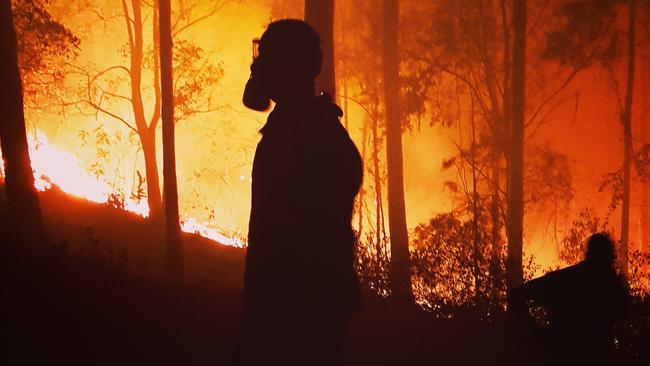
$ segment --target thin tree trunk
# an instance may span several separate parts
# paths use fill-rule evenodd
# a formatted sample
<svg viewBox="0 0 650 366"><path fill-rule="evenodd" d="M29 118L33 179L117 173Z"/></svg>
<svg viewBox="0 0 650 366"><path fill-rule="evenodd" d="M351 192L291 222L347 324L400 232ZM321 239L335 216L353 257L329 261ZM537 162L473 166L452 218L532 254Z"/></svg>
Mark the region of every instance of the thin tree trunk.
<svg viewBox="0 0 650 366"><path fill-rule="evenodd" d="M157 163L155 130L151 130L147 128L143 131L138 130L138 134L141 142L145 167L145 174L147 186L147 200L150 212L149 215L152 221L157 222L162 218L162 208L161 195L159 181L159 175Z"/></svg>
<svg viewBox="0 0 650 366"><path fill-rule="evenodd" d="M501 259L502 246L501 233L501 224L500 205L501 203L499 190L500 186L500 177L499 164L500 160L499 149L495 140L492 144L491 170L490 217L492 225L491 228L491 242L492 246L491 261L492 291L492 299L496 305L499 295L499 289L502 280Z"/></svg>
<svg viewBox="0 0 650 366"><path fill-rule="evenodd" d="M5 117L0 123L0 144L5 165L5 188L10 217L11 230L17 234L15 238L27 244L32 244L34 240L42 239L44 231L42 215L36 190L34 186L34 180L28 148L23 106L23 97L20 73L18 66L16 36L13 21L10 0L3 0L0 6L0 46L3 50L0 54L0 78L3 82L0 94L0 109Z"/></svg>
<svg viewBox="0 0 650 366"><path fill-rule="evenodd" d="M131 97L135 123L142 146L145 165L145 169L147 188L147 200L149 208L149 214L152 221L159 221L162 217L162 209L159 176L156 155L155 131L156 127L156 123L147 124L145 116L141 87L142 79L143 57L143 24L141 4L141 0L132 0L131 2L133 13L133 18L129 16L126 0L122 0L127 31L129 37L130 57L130 69Z"/></svg>
<svg viewBox="0 0 650 366"><path fill-rule="evenodd" d="M373 166L374 184L376 209L375 210L376 250L378 258L381 256L382 251L381 247L382 243L383 225L382 181L381 176L379 156L378 120L376 115L374 112L371 117L372 119L372 131L373 149L372 153L373 157Z"/></svg>
<svg viewBox="0 0 650 366"><path fill-rule="evenodd" d="M158 0L154 0L153 19L153 27L152 31L153 35L153 70L160 70L160 17ZM160 72L154 72L153 74L154 106L149 124L149 129L155 131L156 128L161 116L161 97Z"/></svg>
<svg viewBox="0 0 650 366"><path fill-rule="evenodd" d="M642 252L650 254L650 182L645 181L641 183L642 204L640 216L641 224L641 246L640 248ZM650 74L649 67L646 66L645 68L641 68L642 74L642 81L641 85L642 93L641 99L645 104L646 112L644 120L640 121L640 131L642 138L643 144L650 144L650 127L647 125L650 124Z"/></svg>
<svg viewBox="0 0 650 366"><path fill-rule="evenodd" d="M508 120L511 116L511 105L512 101L511 88L511 75L512 71L511 62L511 50L510 29L507 23L507 12L504 0L500 0L500 4L502 24L501 23L503 38L503 60L502 58L504 72L503 89L503 102L502 109L503 121L501 121L503 125L508 126L509 122ZM497 16L495 12L495 20Z"/></svg>
<svg viewBox="0 0 650 366"><path fill-rule="evenodd" d="M641 205L640 212L640 225L641 233L640 238L641 240L640 249L642 253L650 253L650 182L642 181L640 184ZM647 125L649 123L644 121L640 124L641 128L641 133L644 139L644 143L649 143L649 129Z"/></svg>
<svg viewBox="0 0 650 366"><path fill-rule="evenodd" d="M523 219L524 213L523 190L523 182L525 111L525 73L526 39L526 0L514 0L513 14L514 12L513 75L513 86L512 91L513 97L512 110L513 114L510 132L510 151L508 165L508 223L507 232L508 238L507 281L508 288L512 288L521 284L523 280L522 258L523 254Z"/></svg>
<svg viewBox="0 0 650 366"><path fill-rule="evenodd" d="M500 166L501 148L500 144L504 135L503 131L507 131L510 125L512 96L511 93L511 44L506 5L506 0L495 0L493 4L494 19L501 19L501 25L503 41L503 54L502 58L503 70L503 89L502 118L493 121L495 129L492 133L493 140L491 144L491 190L490 217L492 222L491 235L492 252L491 257L492 295L493 304L498 304L499 290L502 279L501 262L502 248L500 204L501 206L500 191ZM496 35L497 30L495 26L493 29Z"/></svg>
<svg viewBox="0 0 650 366"><path fill-rule="evenodd" d="M344 78L343 83L343 101L344 121L344 126L347 131L349 129L349 125L348 104L348 80Z"/></svg>
<svg viewBox="0 0 650 366"><path fill-rule="evenodd" d="M171 7L170 0L159 0L160 28L160 66L162 101L163 157L164 193L165 219L167 249L166 258L166 273L168 280L177 283L182 283L183 275L183 254L180 233L176 170L175 158L173 86L172 63L172 46L173 48L171 25Z"/></svg>
<svg viewBox="0 0 650 366"><path fill-rule="evenodd" d="M404 195L403 172L402 132L399 105L399 87L398 24L399 15L398 0L383 0L383 26L382 30L383 42L382 52L386 118L386 138L388 185L388 213L391 248L390 278L391 296L397 301L412 302L413 298L410 265L409 241L408 236Z"/></svg>
<svg viewBox="0 0 650 366"><path fill-rule="evenodd" d="M633 155L632 140L632 113L634 86L635 50L636 0L629 0L629 7L628 51L628 63L626 92L624 110L622 114L624 145L623 178L622 214L621 223L621 245L619 251L619 267L622 275L627 278L628 274L629 223L630 219L631 168Z"/></svg>
<svg viewBox="0 0 650 366"><path fill-rule="evenodd" d="M481 252L480 247L481 245L479 233L479 219L480 221L478 204L479 196L477 186L476 152L476 128L474 116L474 101L472 96L470 96L471 100L470 116L471 132L471 158L472 180L472 223L474 258L475 296L478 304L481 289L480 268Z"/></svg>
<svg viewBox="0 0 650 366"><path fill-rule="evenodd" d="M359 240L361 240L363 231L363 220L364 214L363 214L365 195L365 190L362 186L359 192L358 197L358 203L359 201L358 208L359 212L358 213L358 230ZM363 162L366 158L367 145L368 124L364 123L362 134L362 145L361 156Z"/></svg>
<svg viewBox="0 0 650 366"><path fill-rule="evenodd" d="M335 96L335 80L333 23L334 17L334 0L305 0L305 21L311 25L321 37L321 48L323 52L323 61L321 71L316 80L316 90L318 93L323 92L328 94L333 97Z"/></svg>

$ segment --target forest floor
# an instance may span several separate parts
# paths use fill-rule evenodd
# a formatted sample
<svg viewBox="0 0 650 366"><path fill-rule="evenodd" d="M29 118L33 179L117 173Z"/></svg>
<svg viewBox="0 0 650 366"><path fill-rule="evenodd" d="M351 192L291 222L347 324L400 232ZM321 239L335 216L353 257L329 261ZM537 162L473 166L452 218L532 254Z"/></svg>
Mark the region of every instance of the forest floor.
<svg viewBox="0 0 650 366"><path fill-rule="evenodd" d="M4 365L44 363L49 364L117 364L228 365L242 310L241 291L245 249L224 246L196 235L184 234L186 285L173 287L161 281L164 247L162 239L144 219L104 205L96 204L68 196L56 189L39 194L50 242L27 251L3 244L1 248L0 276L3 308L4 351L0 352L0 363ZM352 319L343 359L345 365L505 365L517 363L514 356L518 345L505 322L487 322L460 315L452 319L441 319L421 310L396 306L366 289L363 310ZM6 204L0 194L0 239L15 234L7 224Z"/></svg>

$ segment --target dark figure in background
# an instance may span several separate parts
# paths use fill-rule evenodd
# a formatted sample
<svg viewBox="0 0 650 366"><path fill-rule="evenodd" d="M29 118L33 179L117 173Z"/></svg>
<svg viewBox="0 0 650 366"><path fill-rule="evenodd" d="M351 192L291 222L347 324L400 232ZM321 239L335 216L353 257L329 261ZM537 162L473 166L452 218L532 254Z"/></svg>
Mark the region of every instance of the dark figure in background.
<svg viewBox="0 0 650 366"><path fill-rule="evenodd" d="M547 356L543 362L554 365L618 365L613 333L614 322L625 317L628 305L628 291L623 279L617 275L615 265L615 247L613 241L607 234L595 233L588 239L585 259L578 264L559 270L551 272L542 277L530 281L512 291L509 297L509 307L512 312L520 315L528 312L527 301L531 300L547 308L548 326L541 335L541 347Z"/></svg>
<svg viewBox="0 0 650 366"><path fill-rule="evenodd" d="M339 121L343 111L325 95L316 96L314 90L315 77L320 71L322 55L319 36L307 23L296 20L284 20L271 23L258 43L259 49L251 67L251 75L244 93L244 104L250 108L263 111L269 107L269 99L277 103L261 131L262 136L254 158L252 180L252 202L244 284L245 311L235 351L235 363L239 365L321 365L334 363L345 338L348 319L359 308L360 296L358 283L353 267L355 238L351 225L353 202L362 182L362 162L358 151Z"/></svg>

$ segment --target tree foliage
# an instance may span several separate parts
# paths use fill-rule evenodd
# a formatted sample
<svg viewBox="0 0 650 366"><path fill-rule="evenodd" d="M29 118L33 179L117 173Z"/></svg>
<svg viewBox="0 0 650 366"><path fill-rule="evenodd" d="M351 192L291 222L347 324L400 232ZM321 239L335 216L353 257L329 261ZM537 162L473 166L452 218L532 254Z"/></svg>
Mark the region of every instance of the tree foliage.
<svg viewBox="0 0 650 366"><path fill-rule="evenodd" d="M586 240L588 236L596 232L607 231L607 221L601 220L591 209L583 209L575 220L573 220L569 229L562 240L560 249L558 255L559 259L566 265L572 265L584 259L584 255L586 247Z"/></svg>
<svg viewBox="0 0 650 366"><path fill-rule="evenodd" d="M558 152L546 145L529 148L530 153L526 162L525 168L525 181L527 188L525 192L525 202L538 210L546 210L550 208L556 210L572 200L574 197L574 191L572 183L571 167L567 155Z"/></svg>
<svg viewBox="0 0 650 366"><path fill-rule="evenodd" d="M490 295L490 287L493 282L490 277L489 266L490 251L488 226L485 222L479 226L478 235L478 242L475 242L474 225L472 221L462 221L453 213L444 213L436 216L430 220L428 224L422 224L415 228L413 243L415 250L413 255L415 282L418 289L424 292L424 297L433 309L476 305L488 303Z"/></svg>
<svg viewBox="0 0 650 366"><path fill-rule="evenodd" d="M158 164L156 156L156 133L161 115L161 89L159 65L160 36L158 26L159 21L157 3L150 4L140 0L131 0L130 5L124 0L122 4L122 15L110 18L119 26L125 26L127 38L124 44L116 50L122 57L124 62L111 65L74 65L72 74L76 75L79 84L77 100L66 101L65 105L73 106L86 115L104 116L123 125L137 134L140 139L144 160L147 191L147 200L151 217L154 221L162 217ZM201 6L196 1L189 3L179 2L173 17L172 34L174 44L172 66L174 73L174 121L185 120L195 114L212 112L218 108L213 101L214 86L223 77L223 64L217 61L199 45L184 38L184 33L197 24L217 14L227 2L215 0ZM152 28L151 39L145 39L145 28Z"/></svg>
<svg viewBox="0 0 650 366"><path fill-rule="evenodd" d="M618 36L614 30L617 13L617 6L622 0L570 0L561 2L554 15L555 23L554 28L547 33L546 48L543 55L546 59L556 60L565 65L569 65L576 68L583 68L595 60L605 64L609 64L617 59L620 55Z"/></svg>
<svg viewBox="0 0 650 366"><path fill-rule="evenodd" d="M27 105L43 106L49 98L61 96L61 90L63 86L64 70L63 66L77 55L80 43L80 39L68 28L56 20L47 9L48 0L13 0L13 15L15 27L17 31L17 40L19 60L19 65L23 82L25 101Z"/></svg>
<svg viewBox="0 0 650 366"><path fill-rule="evenodd" d="M494 311L503 310L505 305L505 263L502 255L496 272L492 267L491 228L487 206L483 204L476 219L463 219L463 212L449 212L434 216L428 223L418 225L413 232L413 263L414 285L418 294L426 306L442 316L458 315L460 311L472 313L482 317L494 315ZM529 255L524 261L524 275L527 280L540 268Z"/></svg>
<svg viewBox="0 0 650 366"><path fill-rule="evenodd" d="M174 90L175 122L183 121L195 114L209 112L217 108L212 91L224 74L223 62L213 63L209 53L197 44L181 38L174 41L173 48L174 81ZM143 65L147 71L155 72L153 58L156 56L151 46L145 56Z"/></svg>

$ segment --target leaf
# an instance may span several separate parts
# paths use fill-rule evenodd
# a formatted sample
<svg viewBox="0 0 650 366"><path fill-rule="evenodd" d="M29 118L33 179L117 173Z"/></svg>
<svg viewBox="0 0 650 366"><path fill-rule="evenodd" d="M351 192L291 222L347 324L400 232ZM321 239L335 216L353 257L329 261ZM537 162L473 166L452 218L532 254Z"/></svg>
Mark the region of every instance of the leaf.
<svg viewBox="0 0 650 366"><path fill-rule="evenodd" d="M456 162L457 157L453 157L442 161L442 170L444 171L449 169L453 167Z"/></svg>
<svg viewBox="0 0 650 366"><path fill-rule="evenodd" d="M451 192L456 193L460 190L459 189L458 184L452 181L445 181L444 186L444 187L448 188Z"/></svg>

